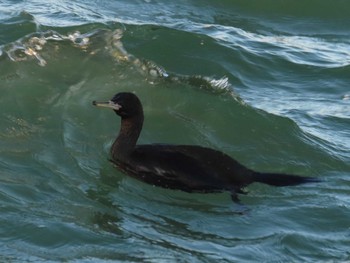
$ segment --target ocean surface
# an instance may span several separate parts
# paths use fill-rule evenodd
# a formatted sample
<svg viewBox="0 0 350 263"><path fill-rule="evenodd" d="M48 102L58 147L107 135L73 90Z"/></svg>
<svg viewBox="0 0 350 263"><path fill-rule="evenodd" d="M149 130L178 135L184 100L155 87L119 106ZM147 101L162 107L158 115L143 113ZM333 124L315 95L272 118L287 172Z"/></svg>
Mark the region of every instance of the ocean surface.
<svg viewBox="0 0 350 263"><path fill-rule="evenodd" d="M177 0L124 0L20 1L0 0L0 262L350 262L350 2L343 0L250 0ZM239 196L247 211L237 214L238 207L230 199L229 194L193 194L153 187L128 177L116 170L109 162L109 148L119 130L119 120L113 112L92 107L92 100L107 100L120 91L136 92L144 105L145 123L139 143L153 142L202 145L223 151L250 168L260 171L296 174L319 178L320 183L278 188L255 183L247 187L248 195Z"/></svg>

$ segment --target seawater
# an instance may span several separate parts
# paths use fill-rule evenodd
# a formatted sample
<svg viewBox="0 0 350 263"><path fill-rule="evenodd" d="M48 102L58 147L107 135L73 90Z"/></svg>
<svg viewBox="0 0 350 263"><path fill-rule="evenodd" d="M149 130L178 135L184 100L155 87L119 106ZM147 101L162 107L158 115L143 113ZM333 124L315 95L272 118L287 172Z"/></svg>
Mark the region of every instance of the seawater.
<svg viewBox="0 0 350 263"><path fill-rule="evenodd" d="M284 262L350 262L350 256L350 139L350 38L349 22L350 4L345 1L310 1L298 3L294 1L178 1L171 3L164 1L48 1L0 1L0 10L0 262ZM250 193L240 198L249 210L241 216L227 194L191 194L157 188L134 180L115 170L108 161L108 151L119 129L119 120L112 111L96 109L92 105L92 100L107 100L120 91L134 91L144 103L145 123L139 143L196 144L221 150L254 170L297 174L320 178L321 183L281 188L255 184L245 189Z"/></svg>

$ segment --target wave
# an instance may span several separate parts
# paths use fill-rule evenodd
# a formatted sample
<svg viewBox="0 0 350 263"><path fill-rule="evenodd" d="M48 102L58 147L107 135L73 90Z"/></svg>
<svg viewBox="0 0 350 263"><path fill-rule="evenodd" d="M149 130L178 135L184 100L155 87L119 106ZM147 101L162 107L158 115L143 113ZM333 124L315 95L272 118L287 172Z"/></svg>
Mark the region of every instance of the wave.
<svg viewBox="0 0 350 263"><path fill-rule="evenodd" d="M189 76L181 75L174 73L169 73L164 69L152 61L136 57L126 51L122 42L123 30L119 28L114 30L102 29L97 29L86 33L82 33L75 31L65 35L53 30L31 33L12 43L4 45L1 49L1 56L7 56L12 62L20 62L30 60L36 61L39 66L45 66L52 55L56 50L60 49L59 45L70 44L76 48L84 51L91 55L95 55L100 52L107 52L113 59L119 63L127 63L151 81L161 80L172 82L185 83L197 88L217 93L230 93L238 100L238 96L233 93L232 85L230 85L227 77L223 77L218 79L197 75ZM12 78L8 74L2 78Z"/></svg>
<svg viewBox="0 0 350 263"><path fill-rule="evenodd" d="M68 56L76 56L72 53L80 54L82 62L94 59L102 59L107 56L117 67L117 71L124 71L124 73L118 73L125 83L124 78L136 78L147 82L152 85L173 85L186 86L216 94L228 95L244 106L245 102L236 92L231 84L235 77L230 70L225 72L222 76L214 77L198 74L189 75L167 70L156 62L138 55L138 44L152 40L152 47L167 44L175 35L178 42L173 50L182 48L181 43L187 48L190 55L195 57L198 50L191 48L191 44L209 50L218 40L233 43L231 47L236 48L233 52L242 53L243 50L245 54L242 60L236 62L238 66L244 68L246 63L251 63L245 56L263 56L264 61L274 55L280 59L293 50L290 45L294 44L296 48L304 48L298 44L281 39L275 43L270 43L274 38L265 39L254 35L248 35L241 30L236 32L238 36L231 32L232 28L214 28L209 26L199 29L211 37L194 35L164 27L144 26L133 26L116 24L110 25L89 24L71 28L54 28L49 30L30 33L13 42L5 44L1 48L2 53L1 58L17 63L34 63L42 67L48 67L51 63L64 65L68 62L59 61ZM210 60L204 60L200 56L199 63L203 62L215 65L217 57L223 56L227 50L213 49L214 55L207 51L206 56L210 56ZM9 81L12 79L21 78L21 74L16 71L2 74L1 79ZM259 41L259 44L280 45L280 48L272 47L262 48L248 42ZM321 133L311 127L306 129L315 135L323 137ZM85 80L80 80L71 87L84 85ZM241 86L248 78L239 76ZM277 109L270 109L272 113L281 114ZM296 50L295 54L302 56L302 51ZM160 38L158 44L152 39L156 37ZM258 106L264 105L263 101L255 103ZM297 65L296 61L290 60L290 64ZM345 93L342 99L345 103L347 97ZM343 111L344 107L340 105L337 108ZM326 48L324 44L320 44L320 48ZM230 40L225 39L226 32ZM326 49L333 52L331 46ZM307 65L304 57L303 66ZM250 67L257 67L254 62ZM129 45L134 42L135 48ZM238 41L241 41L242 45L238 46ZM26 19L33 20L28 15ZM176 54L171 54L173 60ZM247 70L243 74L250 74ZM237 51L237 46L242 49ZM253 76L258 80L259 76ZM332 62L328 61L329 67ZM323 64L322 69L327 67ZM284 110L289 108L284 106ZM262 70L268 71L268 68Z"/></svg>
<svg viewBox="0 0 350 263"><path fill-rule="evenodd" d="M350 2L339 0L332 1L324 0L313 0L305 2L296 2L292 0L279 1L269 0L254 0L249 2L242 0L232 0L234 1L224 0L219 3L229 10L233 9L238 13L250 14L260 16L270 16L275 17L279 16L290 17L300 17L327 19L341 19L345 18L348 19L348 14L350 10Z"/></svg>

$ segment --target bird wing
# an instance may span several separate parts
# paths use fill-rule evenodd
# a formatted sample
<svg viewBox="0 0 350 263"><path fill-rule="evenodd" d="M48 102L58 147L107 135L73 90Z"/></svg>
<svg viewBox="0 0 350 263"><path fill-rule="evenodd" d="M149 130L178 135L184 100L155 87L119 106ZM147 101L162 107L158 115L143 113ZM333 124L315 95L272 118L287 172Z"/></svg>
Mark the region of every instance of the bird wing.
<svg viewBox="0 0 350 263"><path fill-rule="evenodd" d="M222 190L227 186L220 179L220 175L212 166L208 165L205 148L200 147L195 151L193 147L166 145L154 144L152 145L138 145L132 154L130 159L127 163L123 163L123 170L133 177L151 184L167 188L178 189L190 192L197 191L209 191Z"/></svg>

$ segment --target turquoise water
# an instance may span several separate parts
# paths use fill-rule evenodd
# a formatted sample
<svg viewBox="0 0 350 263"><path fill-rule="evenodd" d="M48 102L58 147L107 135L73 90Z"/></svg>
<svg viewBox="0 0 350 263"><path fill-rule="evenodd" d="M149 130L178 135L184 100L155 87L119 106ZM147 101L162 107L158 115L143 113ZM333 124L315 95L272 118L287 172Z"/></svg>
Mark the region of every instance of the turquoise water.
<svg viewBox="0 0 350 263"><path fill-rule="evenodd" d="M238 1L132 1L0 1L0 8L0 241L0 262L302 262L350 262L350 257L350 31L350 4L346 1ZM119 121L113 112L94 108L91 101L108 99L120 91L134 91L144 103L145 123L140 143L162 142L201 145L221 150L254 170L298 174L320 178L322 183L280 188L254 184L245 189L250 193L240 198L249 210L243 215L239 215L228 194L191 194L157 188L131 179L114 169L108 161L108 151L119 129Z"/></svg>

